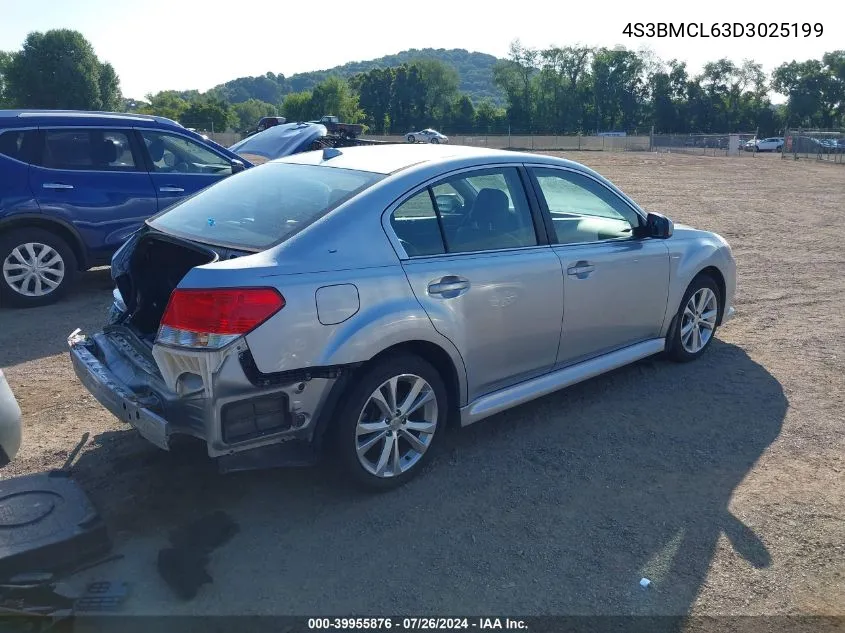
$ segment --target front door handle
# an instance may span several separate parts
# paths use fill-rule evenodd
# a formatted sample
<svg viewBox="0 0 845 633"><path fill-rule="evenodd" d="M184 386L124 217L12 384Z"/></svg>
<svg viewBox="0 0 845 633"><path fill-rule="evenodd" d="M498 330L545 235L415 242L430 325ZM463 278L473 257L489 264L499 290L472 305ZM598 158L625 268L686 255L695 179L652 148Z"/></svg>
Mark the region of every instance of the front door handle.
<svg viewBox="0 0 845 633"><path fill-rule="evenodd" d="M164 186L160 187L159 191L163 193L183 193L184 189L179 187L171 186Z"/></svg>
<svg viewBox="0 0 845 633"><path fill-rule="evenodd" d="M587 261L582 260L567 269L567 274L571 276L576 276L583 278L587 276L595 270L595 266Z"/></svg>
<svg viewBox="0 0 845 633"><path fill-rule="evenodd" d="M60 190L69 190L74 189L73 185L66 184L62 183L43 183L41 187L45 189Z"/></svg>
<svg viewBox="0 0 845 633"><path fill-rule="evenodd" d="M441 295L447 298L457 296L470 287L470 282L460 277L450 275L444 277L439 280L431 282L428 286L428 293L431 295Z"/></svg>

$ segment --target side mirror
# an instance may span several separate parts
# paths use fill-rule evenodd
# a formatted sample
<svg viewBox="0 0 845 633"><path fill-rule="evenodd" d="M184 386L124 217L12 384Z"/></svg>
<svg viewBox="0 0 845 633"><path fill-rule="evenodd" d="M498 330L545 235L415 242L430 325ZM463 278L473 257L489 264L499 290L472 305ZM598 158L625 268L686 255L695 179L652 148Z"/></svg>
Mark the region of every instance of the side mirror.
<svg viewBox="0 0 845 633"><path fill-rule="evenodd" d="M645 236L661 239L667 239L673 235L674 227L673 221L661 214L657 213L649 212L647 216L646 226L644 232Z"/></svg>
<svg viewBox="0 0 845 633"><path fill-rule="evenodd" d="M234 158L231 162L232 170L232 174L236 174L245 170L245 166L244 163Z"/></svg>

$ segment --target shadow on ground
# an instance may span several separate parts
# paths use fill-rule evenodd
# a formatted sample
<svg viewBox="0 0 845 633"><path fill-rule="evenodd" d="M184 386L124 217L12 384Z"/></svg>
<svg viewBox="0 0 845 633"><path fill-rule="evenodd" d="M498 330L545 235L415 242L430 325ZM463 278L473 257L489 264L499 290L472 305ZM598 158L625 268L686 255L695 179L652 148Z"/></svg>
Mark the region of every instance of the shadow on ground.
<svg viewBox="0 0 845 633"><path fill-rule="evenodd" d="M82 274L66 297L54 304L41 307L25 309L0 308L0 328L3 343L0 347L0 367L9 367L25 362L61 353L67 350L66 337L78 326L90 332L101 328L106 320L108 308L112 302L111 293L113 286L109 268L99 268Z"/></svg>
<svg viewBox="0 0 845 633"><path fill-rule="evenodd" d="M788 404L780 384L740 348L716 340L706 356L691 365L651 359L592 380L449 435L425 473L400 490L375 496L354 491L329 469L280 470L220 476L200 451L165 453L148 446L130 432L100 435L79 460L76 472L113 527L139 539L221 508L239 522L240 534L215 554L208 570L214 578L190 604L173 599L165 609L171 613L382 614L386 613L649 614L687 614L706 576L720 535L726 535L741 563L764 569L772 562L766 544L728 508L733 491L780 432ZM152 560L127 561L131 569L152 569ZM637 584L644 575L654 582L647 592Z"/></svg>

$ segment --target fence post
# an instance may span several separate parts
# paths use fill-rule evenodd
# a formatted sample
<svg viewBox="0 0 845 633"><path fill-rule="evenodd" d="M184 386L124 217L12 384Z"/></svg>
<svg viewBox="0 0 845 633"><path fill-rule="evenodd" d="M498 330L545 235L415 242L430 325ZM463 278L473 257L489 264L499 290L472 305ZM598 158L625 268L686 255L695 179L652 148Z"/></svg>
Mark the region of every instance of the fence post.
<svg viewBox="0 0 845 633"><path fill-rule="evenodd" d="M650 134L649 139L649 152L653 152L654 131L654 126L651 126Z"/></svg>
<svg viewBox="0 0 845 633"><path fill-rule="evenodd" d="M578 135L578 151L582 150L581 149L581 133L579 130Z"/></svg>
<svg viewBox="0 0 845 633"><path fill-rule="evenodd" d="M511 128L509 124L508 129L508 145L507 149L511 149L512 148L511 137Z"/></svg>

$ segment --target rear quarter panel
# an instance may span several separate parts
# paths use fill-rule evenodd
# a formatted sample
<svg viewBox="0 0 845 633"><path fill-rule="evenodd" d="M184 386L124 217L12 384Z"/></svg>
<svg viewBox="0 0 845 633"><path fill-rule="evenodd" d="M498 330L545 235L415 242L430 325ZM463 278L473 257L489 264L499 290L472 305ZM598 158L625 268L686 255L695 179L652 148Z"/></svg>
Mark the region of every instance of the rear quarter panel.
<svg viewBox="0 0 845 633"><path fill-rule="evenodd" d="M29 166L19 161L0 155L0 221L8 219L18 215L39 213L39 206L32 192L29 182Z"/></svg>

